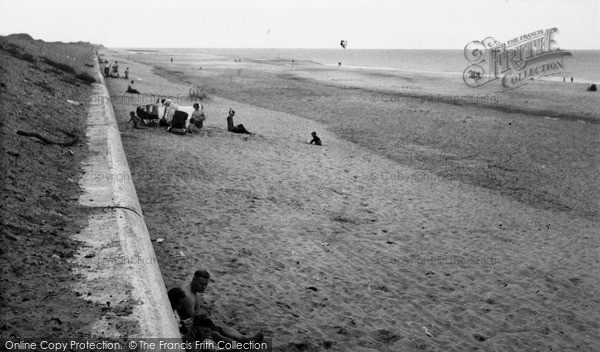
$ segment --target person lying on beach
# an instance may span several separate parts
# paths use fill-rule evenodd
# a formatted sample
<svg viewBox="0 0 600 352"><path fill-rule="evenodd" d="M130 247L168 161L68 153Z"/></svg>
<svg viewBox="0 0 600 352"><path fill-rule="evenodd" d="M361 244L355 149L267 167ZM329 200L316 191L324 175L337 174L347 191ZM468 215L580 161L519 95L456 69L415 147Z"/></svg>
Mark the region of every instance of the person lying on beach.
<svg viewBox="0 0 600 352"><path fill-rule="evenodd" d="M143 129L142 125L143 125L142 119L138 117L135 112L131 111L130 114L130 119L128 122L128 123L133 122L134 128L135 129Z"/></svg>
<svg viewBox="0 0 600 352"><path fill-rule="evenodd" d="M209 312L210 308L205 302L201 294L205 291L208 285L210 274L205 270L199 270L194 273L192 281L183 286L181 289L185 294L177 310L180 320L188 333L193 332L193 321L195 316L206 314L209 318ZM241 342L262 341L263 337L262 330L252 336L247 337L217 319L212 319L211 322L216 327L216 331L223 337Z"/></svg>
<svg viewBox="0 0 600 352"><path fill-rule="evenodd" d="M235 116L235 111L230 108L229 112L229 116L227 118L228 131L233 133L246 134L253 134L247 130L246 129L242 124L234 125L233 118L234 114Z"/></svg>
<svg viewBox="0 0 600 352"><path fill-rule="evenodd" d="M317 135L316 132L312 132L311 134L313 138L310 142L309 144L315 143L315 145L322 145L321 140Z"/></svg>
<svg viewBox="0 0 600 352"><path fill-rule="evenodd" d="M141 93L137 90L133 88L132 87L134 83L133 79L132 81L131 79L131 83L132 84L128 85L126 92L129 93L135 94L139 94Z"/></svg>

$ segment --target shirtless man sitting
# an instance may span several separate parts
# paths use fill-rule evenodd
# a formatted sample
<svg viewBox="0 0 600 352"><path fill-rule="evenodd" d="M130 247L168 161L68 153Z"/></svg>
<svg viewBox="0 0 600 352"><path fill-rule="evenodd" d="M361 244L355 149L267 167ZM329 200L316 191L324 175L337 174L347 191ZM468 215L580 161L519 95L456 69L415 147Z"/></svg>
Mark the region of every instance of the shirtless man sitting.
<svg viewBox="0 0 600 352"><path fill-rule="evenodd" d="M205 270L199 270L195 272L192 281L183 286L181 289L185 295L179 302L172 302L173 308L177 310L178 314L188 333L186 336L202 341L205 336L195 336L198 329L193 329L193 321L195 317L209 317L209 308L204 301L201 294L205 291L208 285L210 274ZM210 318L209 320L213 323L215 328L212 337L216 339L217 335L221 335L225 341L231 339L240 342L261 342L263 338L263 334L261 330L253 336L247 337L232 328L227 326L218 319ZM175 289L171 289L170 292Z"/></svg>

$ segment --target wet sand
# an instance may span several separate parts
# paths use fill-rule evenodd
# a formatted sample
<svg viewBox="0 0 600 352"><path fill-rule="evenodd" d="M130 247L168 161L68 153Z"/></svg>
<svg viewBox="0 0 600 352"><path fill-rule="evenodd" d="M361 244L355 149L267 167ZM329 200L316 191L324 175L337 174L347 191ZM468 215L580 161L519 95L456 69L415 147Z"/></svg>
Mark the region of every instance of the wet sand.
<svg viewBox="0 0 600 352"><path fill-rule="evenodd" d="M165 239L154 245L167 288L183 285L197 268L206 268L213 276L205 296L218 318L246 333L262 327L273 340L276 351L529 350L598 350L599 288L597 168L598 135L597 112L580 105L567 117L568 104L545 118L543 107L548 92L562 89L552 104L586 101L577 84L564 89L551 82L523 88L521 99L533 97L531 105L514 104L515 113L507 111L513 91L499 96L500 108L491 103L457 105L445 102L385 102L383 95L414 97L430 94L435 82L424 84L422 75L407 76L397 88L391 75L310 65L289 67L283 62L235 62L207 57L193 63L170 63L158 54L135 55L105 51L105 57L129 66L139 90L145 95L186 96L192 83L206 86L212 98L203 102L208 117L203 135L173 136L160 127L134 131L127 123L128 113L147 98L128 98L114 104L130 166L151 237ZM227 133L225 119L230 106L237 111L235 123L242 123L256 135L244 136ZM127 80L109 79L107 83L113 99L126 96ZM316 130L325 144L320 147L307 145L311 132ZM135 59L165 66L161 69L131 61ZM443 86L451 95L453 82Z"/></svg>

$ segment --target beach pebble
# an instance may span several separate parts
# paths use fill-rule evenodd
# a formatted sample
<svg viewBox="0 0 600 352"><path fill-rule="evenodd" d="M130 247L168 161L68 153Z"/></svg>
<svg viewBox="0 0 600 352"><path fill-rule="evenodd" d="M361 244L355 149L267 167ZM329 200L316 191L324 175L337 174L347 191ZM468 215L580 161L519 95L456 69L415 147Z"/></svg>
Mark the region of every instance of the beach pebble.
<svg viewBox="0 0 600 352"><path fill-rule="evenodd" d="M480 334L476 333L473 336L476 340L482 342L486 340L487 338L484 336Z"/></svg>
<svg viewBox="0 0 600 352"><path fill-rule="evenodd" d="M156 240L157 243L161 243L165 240L163 238L159 238L157 239Z"/></svg>

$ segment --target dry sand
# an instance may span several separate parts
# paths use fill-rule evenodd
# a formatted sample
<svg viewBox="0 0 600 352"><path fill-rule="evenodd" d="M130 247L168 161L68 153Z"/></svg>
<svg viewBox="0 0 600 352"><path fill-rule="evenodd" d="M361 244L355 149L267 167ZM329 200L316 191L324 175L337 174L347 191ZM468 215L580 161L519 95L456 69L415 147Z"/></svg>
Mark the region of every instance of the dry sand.
<svg viewBox="0 0 600 352"><path fill-rule="evenodd" d="M509 114L501 109L440 103L391 105L368 101L370 90L340 89L334 81L325 85L315 81L336 74L312 66L301 72L282 66L245 62L238 65L205 57L203 63L179 63L169 73L131 60L168 62L153 52L144 56L106 51L105 58L129 67L143 97L124 94L128 82L122 79L107 79L135 184L151 236L165 241L154 245L167 288L184 285L196 269L205 268L213 275L205 296L215 316L245 333L261 328L272 338L276 351L574 351L600 350L599 323L600 317L597 194L595 175L597 168L597 123L583 113L580 124L571 118L550 120L538 115ZM208 117L203 134L182 136L166 133L163 128L132 130L127 115L151 95L186 96L192 82L213 85L216 94L204 104ZM237 111L235 123L243 123L255 136L234 135L226 131L225 117L230 106ZM500 169L513 162L517 174L527 179L512 192L507 180L516 173ZM521 149L516 161L502 160L503 147ZM580 135L567 148L548 143L572 136ZM307 145L313 130L323 139L324 147ZM558 174L564 159L583 164ZM450 180L439 177L466 174L468 179ZM577 179L577 187L570 188L564 177ZM543 164L539 175L530 170ZM539 154L540 145L551 150ZM539 195L554 191L546 200ZM382 83L377 92L390 88Z"/></svg>

